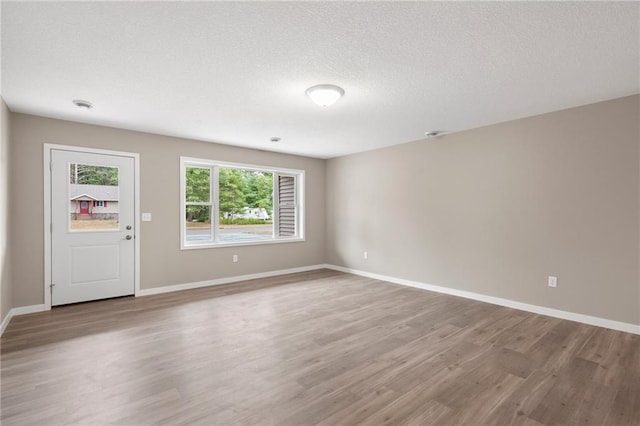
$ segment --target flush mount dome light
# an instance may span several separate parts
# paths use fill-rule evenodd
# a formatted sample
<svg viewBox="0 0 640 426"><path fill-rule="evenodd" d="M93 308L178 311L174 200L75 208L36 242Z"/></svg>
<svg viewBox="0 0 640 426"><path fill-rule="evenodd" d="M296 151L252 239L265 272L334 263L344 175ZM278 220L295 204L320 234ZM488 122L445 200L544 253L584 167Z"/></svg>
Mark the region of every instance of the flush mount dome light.
<svg viewBox="0 0 640 426"><path fill-rule="evenodd" d="M318 85L308 88L305 93L313 102L320 106L326 107L331 105L338 101L345 93L343 89L337 86L333 85L325 84L321 84L323 85Z"/></svg>
<svg viewBox="0 0 640 426"><path fill-rule="evenodd" d="M90 109L94 106L89 102L84 100L72 100L73 104L80 108L85 109Z"/></svg>

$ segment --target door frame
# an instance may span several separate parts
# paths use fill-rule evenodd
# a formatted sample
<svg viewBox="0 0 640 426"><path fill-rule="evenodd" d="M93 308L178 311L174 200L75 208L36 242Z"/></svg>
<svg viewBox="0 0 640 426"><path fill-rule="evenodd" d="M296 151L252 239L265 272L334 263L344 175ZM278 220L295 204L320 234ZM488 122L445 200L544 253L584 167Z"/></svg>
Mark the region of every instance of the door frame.
<svg viewBox="0 0 640 426"><path fill-rule="evenodd" d="M52 150L59 150L93 154L112 155L131 158L134 158L134 221L135 225L134 244L134 296L138 296L140 292L140 236L141 232L140 223L140 176L139 153L126 152L91 148L84 147L45 143L43 148L44 152L43 160L44 192L44 279L43 285L44 293L44 310L50 310L52 305L51 297L52 257L52 223L51 216L52 212L51 205L52 198L51 191L51 154Z"/></svg>

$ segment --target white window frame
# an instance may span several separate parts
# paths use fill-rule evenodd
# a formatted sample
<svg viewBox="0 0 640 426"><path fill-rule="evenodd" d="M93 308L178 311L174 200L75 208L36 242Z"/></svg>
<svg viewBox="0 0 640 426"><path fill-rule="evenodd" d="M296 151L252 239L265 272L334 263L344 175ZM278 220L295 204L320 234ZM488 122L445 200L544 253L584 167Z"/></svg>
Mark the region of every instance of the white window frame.
<svg viewBox="0 0 640 426"><path fill-rule="evenodd" d="M180 244L181 250L258 245L281 243L298 242L305 241L305 207L304 203L305 171L301 170L221 161L180 156ZM219 193L219 187L218 174L219 168L234 168L261 171L272 173L274 177L273 212L273 238L266 240L245 241L239 242L219 241ZM278 237L276 232L278 225L278 209L276 191L277 175L293 176L295 180L296 220L296 236ZM186 205L211 205L212 240L193 242L186 242ZM186 202L186 167L201 167L210 169L210 202L205 203Z"/></svg>

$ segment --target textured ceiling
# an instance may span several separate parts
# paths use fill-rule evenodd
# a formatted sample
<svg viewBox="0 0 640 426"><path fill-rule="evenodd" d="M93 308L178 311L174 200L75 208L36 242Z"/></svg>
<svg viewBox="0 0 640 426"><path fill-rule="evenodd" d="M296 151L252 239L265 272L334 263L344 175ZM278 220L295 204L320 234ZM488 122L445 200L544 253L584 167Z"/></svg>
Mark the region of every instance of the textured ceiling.
<svg viewBox="0 0 640 426"><path fill-rule="evenodd" d="M202 140L325 158L421 139L427 129L453 132L640 92L640 3L582 2L369 3L307 2L282 3L96 2L58 2L36 3L2 2L2 95L11 111ZM331 108L320 108L304 96L305 88L326 82L343 86L347 95ZM87 99L96 106L87 112L72 105L71 99ZM283 138L277 145L269 141L273 135Z"/></svg>

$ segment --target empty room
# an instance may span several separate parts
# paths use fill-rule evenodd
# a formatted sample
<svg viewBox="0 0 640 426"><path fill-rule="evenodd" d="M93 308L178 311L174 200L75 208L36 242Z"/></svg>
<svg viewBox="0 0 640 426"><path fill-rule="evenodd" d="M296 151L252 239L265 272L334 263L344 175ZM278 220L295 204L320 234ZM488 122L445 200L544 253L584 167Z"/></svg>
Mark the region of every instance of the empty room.
<svg viewBox="0 0 640 426"><path fill-rule="evenodd" d="M0 421L2 425L528 425L640 425L640 2L40 2L2 1L0 8L1 63L0 108Z"/></svg>

